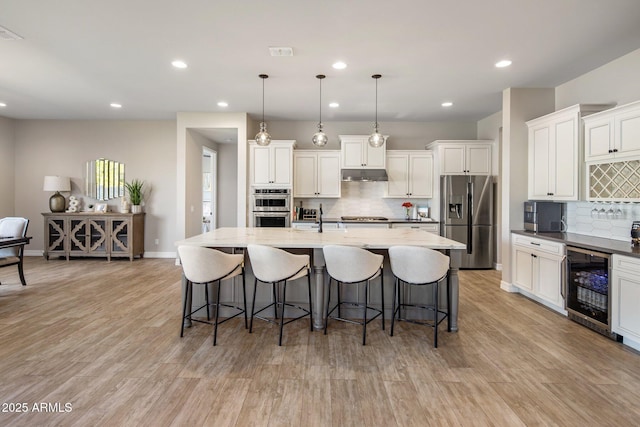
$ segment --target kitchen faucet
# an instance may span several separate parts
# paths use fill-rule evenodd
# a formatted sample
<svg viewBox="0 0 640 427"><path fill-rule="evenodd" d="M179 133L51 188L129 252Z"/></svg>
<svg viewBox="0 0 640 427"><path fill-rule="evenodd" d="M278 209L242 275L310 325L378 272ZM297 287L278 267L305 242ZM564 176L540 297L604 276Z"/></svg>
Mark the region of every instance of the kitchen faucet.
<svg viewBox="0 0 640 427"><path fill-rule="evenodd" d="M322 217L323 213L322 204L320 204L319 207L319 225L318 232L321 233L323 232L323 228L322 226L323 222Z"/></svg>

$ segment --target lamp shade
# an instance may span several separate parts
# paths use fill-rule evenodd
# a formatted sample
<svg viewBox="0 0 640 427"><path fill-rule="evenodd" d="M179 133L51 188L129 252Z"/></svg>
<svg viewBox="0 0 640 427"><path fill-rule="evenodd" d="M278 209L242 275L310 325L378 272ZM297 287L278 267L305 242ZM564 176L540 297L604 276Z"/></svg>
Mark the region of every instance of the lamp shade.
<svg viewBox="0 0 640 427"><path fill-rule="evenodd" d="M71 191L70 184L70 177L52 176L45 176L44 179L43 191Z"/></svg>

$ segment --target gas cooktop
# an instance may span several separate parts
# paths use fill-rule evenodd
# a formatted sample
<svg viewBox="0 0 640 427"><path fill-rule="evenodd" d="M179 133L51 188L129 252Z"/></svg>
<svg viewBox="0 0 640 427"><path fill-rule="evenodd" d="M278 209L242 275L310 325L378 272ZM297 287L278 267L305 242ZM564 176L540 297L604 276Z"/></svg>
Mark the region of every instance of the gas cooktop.
<svg viewBox="0 0 640 427"><path fill-rule="evenodd" d="M364 222L383 221L388 221L388 218L379 216L343 216L340 218L344 221L355 221Z"/></svg>

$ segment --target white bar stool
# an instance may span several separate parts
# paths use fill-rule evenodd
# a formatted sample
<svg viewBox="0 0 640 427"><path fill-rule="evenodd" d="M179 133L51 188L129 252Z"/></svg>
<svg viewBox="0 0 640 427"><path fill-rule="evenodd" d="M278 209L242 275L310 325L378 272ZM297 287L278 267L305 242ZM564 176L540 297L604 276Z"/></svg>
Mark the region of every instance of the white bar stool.
<svg viewBox="0 0 640 427"><path fill-rule="evenodd" d="M278 345L282 346L283 326L296 320L309 316L310 320L310 330L313 331L312 307L310 272L310 255L296 255L277 248L261 245L249 244L247 247L253 273L255 277L253 299L249 331L252 332L253 318L256 317L262 320L279 325L279 338ZM286 292L287 282L307 276L309 303L309 309L304 308L297 305L286 302ZM257 285L258 281L264 283L271 284L275 301L255 312L255 308ZM284 321L285 305L301 310L303 314L290 320ZM274 318L278 320L278 309L280 306L280 317L279 322L257 315L272 306L274 307ZM278 285L282 281L282 298L278 299L279 289Z"/></svg>
<svg viewBox="0 0 640 427"><path fill-rule="evenodd" d="M392 272L395 277L392 310L392 319L390 335L393 337L396 314L398 314L398 320L434 327L434 347L437 348L438 326L446 317L448 321L447 330L451 331L449 314L451 309L450 291L448 273L450 261L449 257L437 251L427 248L411 246L393 246L388 249ZM408 304L403 302L402 293L402 287L400 282L412 286L434 285L433 300L433 305ZM422 322L401 317L401 307L412 307L433 311L433 320ZM446 278L446 300L447 308L445 312L439 308L439 297L438 293L439 283Z"/></svg>
<svg viewBox="0 0 640 427"><path fill-rule="evenodd" d="M178 247L178 252L186 280L181 331L180 336L183 337L184 329L184 319L210 324L210 313L209 309L211 305L215 305L215 313L213 343L214 347L217 342L217 335L218 325L223 323L244 313L246 330L247 326L246 293L245 287L244 254L229 254L214 249L196 246L182 245ZM220 302L220 291L221 281L232 278L242 274L243 308L234 305ZM193 284L205 285L205 304L187 314L187 299L192 289ZM215 304L209 304L208 283L217 282L217 298ZM236 309L238 312L232 316L220 321L219 316L220 306ZM192 318L192 314L205 307L207 311L207 321Z"/></svg>
<svg viewBox="0 0 640 427"><path fill-rule="evenodd" d="M363 332L362 345L366 344L366 328L367 324L382 315L382 329L385 330L384 305L383 256L361 248L338 245L328 245L323 247L323 252L326 266L329 276L329 290L326 307L326 316L324 333L326 334L330 314L338 308L338 316L333 319L351 323L363 325ZM358 301L352 302L341 302L341 286L349 284L357 284L365 282L365 300L362 304ZM381 310L367 305L370 281L380 275ZM341 317L341 305L348 305L354 307L363 308L363 318L361 322ZM329 311L331 295L331 280L337 281L337 296L338 302ZM368 309L377 312L372 318L367 318Z"/></svg>

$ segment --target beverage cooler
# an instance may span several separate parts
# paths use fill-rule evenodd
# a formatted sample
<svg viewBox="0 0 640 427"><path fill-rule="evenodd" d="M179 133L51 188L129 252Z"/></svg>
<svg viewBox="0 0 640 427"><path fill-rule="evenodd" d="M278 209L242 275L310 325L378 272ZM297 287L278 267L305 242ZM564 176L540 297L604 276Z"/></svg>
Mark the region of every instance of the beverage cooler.
<svg viewBox="0 0 640 427"><path fill-rule="evenodd" d="M610 255L605 253L575 247L567 246L566 250L567 260L567 268L566 307L569 318L613 339L617 339L616 334L611 333Z"/></svg>

